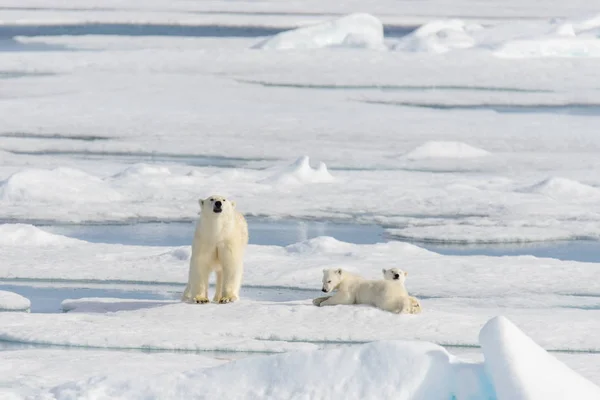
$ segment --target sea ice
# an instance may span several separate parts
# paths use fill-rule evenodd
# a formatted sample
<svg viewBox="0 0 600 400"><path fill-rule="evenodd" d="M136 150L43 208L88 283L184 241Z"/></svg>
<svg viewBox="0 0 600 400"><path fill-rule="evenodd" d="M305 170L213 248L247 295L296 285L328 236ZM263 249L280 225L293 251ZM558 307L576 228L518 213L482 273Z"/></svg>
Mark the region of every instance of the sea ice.
<svg viewBox="0 0 600 400"><path fill-rule="evenodd" d="M507 319L503 317L496 317L486 323L480 333L480 340L485 359L484 365L494 385L499 400L562 400L566 399L593 400L600 398L600 388L578 374L549 354Z"/></svg>
<svg viewBox="0 0 600 400"><path fill-rule="evenodd" d="M5 311L29 311L31 304L30 300L16 293L0 290L0 312Z"/></svg>
<svg viewBox="0 0 600 400"><path fill-rule="evenodd" d="M294 50L312 49L337 46L350 47L385 48L384 43L383 24L374 16L367 14L352 14L341 18L315 24L280 33L255 45L253 48L275 50Z"/></svg>

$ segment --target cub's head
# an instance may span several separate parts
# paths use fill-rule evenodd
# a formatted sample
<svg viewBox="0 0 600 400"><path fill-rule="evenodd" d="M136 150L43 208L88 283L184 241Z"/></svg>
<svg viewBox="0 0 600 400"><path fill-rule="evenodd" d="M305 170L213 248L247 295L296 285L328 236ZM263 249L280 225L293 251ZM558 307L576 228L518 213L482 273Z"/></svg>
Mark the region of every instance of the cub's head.
<svg viewBox="0 0 600 400"><path fill-rule="evenodd" d="M234 210L235 206L235 202L229 201L225 197L217 195L213 195L207 198L199 200L202 215L211 215L213 216L226 215L230 213Z"/></svg>
<svg viewBox="0 0 600 400"><path fill-rule="evenodd" d="M384 279L386 280L390 280L399 282L404 283L408 274L409 273L398 268L392 268L390 269L382 269Z"/></svg>
<svg viewBox="0 0 600 400"><path fill-rule="evenodd" d="M326 293L330 292L338 287L341 282L343 278L344 272L343 270L338 268L339 269L324 269L323 272L322 287L322 291Z"/></svg>

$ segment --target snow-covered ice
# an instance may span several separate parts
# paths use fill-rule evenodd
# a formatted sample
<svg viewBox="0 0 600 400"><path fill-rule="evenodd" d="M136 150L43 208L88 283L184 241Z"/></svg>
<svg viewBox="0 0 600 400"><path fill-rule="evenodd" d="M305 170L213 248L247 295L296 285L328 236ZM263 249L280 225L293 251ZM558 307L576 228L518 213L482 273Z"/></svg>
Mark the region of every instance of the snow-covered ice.
<svg viewBox="0 0 600 400"><path fill-rule="evenodd" d="M270 220L292 218L383 226L389 237L419 242L492 244L563 240L600 240L600 138L597 131L600 112L600 27L597 4L584 0L427 1L382 0L370 5L357 0L324 1L196 2L159 0L119 2L36 0L0 0L0 284L15 292L65 286L106 290L107 299L93 294L61 299L64 314L0 313L0 347L70 345L70 350L35 348L2 352L0 397L28 395L41 399L144 396L158 398L196 396L209 378L225 384L212 387L235 399L249 386L240 371L252 368L253 391L275 397L339 397L338 386L314 386L315 379L332 374L332 365L344 364L333 376L365 397L385 398L401 385L407 398L482 398L529 398L540 389L537 379L551 379L558 390L589 386L552 356L597 385L600 381L598 264L529 257L443 256L407 243L391 242L357 246L324 236L286 246L249 245L241 301L227 306L182 304L178 300L187 276L190 246L179 247L90 243L51 233L41 226L77 223L114 224L175 221L192 224L198 216L198 199L217 192L232 198L244 214ZM380 277L381 268L399 267L409 271L407 289L423 303L422 315L394 316L369 307L314 308L310 300L318 296L322 268L342 267L372 278ZM242 354L296 352L223 364L219 350ZM382 366L372 380L358 378L362 364ZM205 355L141 353L140 351L206 351ZM479 356L470 364L452 355L471 351ZM119 289L139 292L135 299L118 298ZM504 314L524 333L502 319L488 320ZM419 371L415 376L397 372L409 367ZM504 388L489 396L494 385ZM28 296L34 306L40 297Z"/></svg>
<svg viewBox="0 0 600 400"><path fill-rule="evenodd" d="M353 14L337 19L280 33L253 46L258 49L275 50L292 50L313 49L338 46L381 49L385 47L383 43L384 36L383 25L376 17L368 14Z"/></svg>
<svg viewBox="0 0 600 400"><path fill-rule="evenodd" d="M312 168L310 165L310 158L306 156L302 156L291 165L281 168L274 167L278 171L261 181L261 183L270 183L287 185L288 184L317 183L321 183L330 182L334 180L333 176L328 172L327 167L324 162L320 162L317 168Z"/></svg>
<svg viewBox="0 0 600 400"><path fill-rule="evenodd" d="M600 398L600 388L578 374L550 355L508 320L502 317L497 317L486 324L480 334L480 340L485 359L485 367L494 384L498 399L530 400L541 399L563 399L572 398L593 400Z"/></svg>
<svg viewBox="0 0 600 400"><path fill-rule="evenodd" d="M600 388L566 366L542 349L509 321L502 317L497 317L487 322L480 334L485 357L483 361L475 362L462 360L440 347L431 343L415 341L380 341L356 346L322 350L309 350L269 356L258 356L226 362L187 355L156 355L157 364L147 362L142 368L132 368L150 357L133 353L123 361L117 361L113 353L91 352L84 363L76 369L80 374L73 374L74 368L57 370L65 375L54 373L25 384L21 382L15 386L15 379L19 373L31 373L33 369L30 351L15 351L8 355L8 361L20 361L16 371L8 368L2 378L20 392L46 399L76 398L81 399L105 398L152 399L186 398L200 399L224 396L245 399L264 397L325 399L342 395L346 398L402 398L419 400L442 399L470 400L489 399L507 400L518 399L561 399L575 394L580 399L597 398ZM66 354L44 349L35 361L38 367L42 367L52 355L62 358ZM110 361L117 362L120 367L116 373Z"/></svg>
<svg viewBox="0 0 600 400"><path fill-rule="evenodd" d="M18 294L8 291L0 290L0 312L5 311L29 311L31 305L30 300Z"/></svg>

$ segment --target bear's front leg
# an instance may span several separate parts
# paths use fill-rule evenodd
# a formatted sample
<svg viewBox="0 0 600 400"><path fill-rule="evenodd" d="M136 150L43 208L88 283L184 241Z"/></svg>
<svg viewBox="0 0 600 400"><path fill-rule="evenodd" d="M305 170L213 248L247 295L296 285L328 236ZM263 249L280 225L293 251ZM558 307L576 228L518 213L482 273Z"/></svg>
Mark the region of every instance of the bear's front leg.
<svg viewBox="0 0 600 400"><path fill-rule="evenodd" d="M216 273L216 281L215 294L213 300L213 302L217 302L218 303L222 299L223 291L223 274L222 270L217 270Z"/></svg>
<svg viewBox="0 0 600 400"><path fill-rule="evenodd" d="M312 303L316 306L320 306L321 303L329 298L329 296L325 296L327 297L321 297L314 299L313 299Z"/></svg>
<svg viewBox="0 0 600 400"><path fill-rule="evenodd" d="M354 304L354 299L347 293L341 293L339 292L334 295L330 297L326 298L326 299L319 303L319 306L326 306L343 305L347 305Z"/></svg>
<svg viewBox="0 0 600 400"><path fill-rule="evenodd" d="M193 254L190 263L189 279L188 283L189 289L187 292L187 297L191 299L192 302L203 304L209 302L208 297L208 289L209 275L211 271L209 261L197 256Z"/></svg>
<svg viewBox="0 0 600 400"><path fill-rule="evenodd" d="M223 304L233 302L239 299L239 292L241 285L243 270L243 249L241 249L233 243L229 242L224 244L218 248L218 258L221 263L223 276L222 289L222 295L219 303Z"/></svg>

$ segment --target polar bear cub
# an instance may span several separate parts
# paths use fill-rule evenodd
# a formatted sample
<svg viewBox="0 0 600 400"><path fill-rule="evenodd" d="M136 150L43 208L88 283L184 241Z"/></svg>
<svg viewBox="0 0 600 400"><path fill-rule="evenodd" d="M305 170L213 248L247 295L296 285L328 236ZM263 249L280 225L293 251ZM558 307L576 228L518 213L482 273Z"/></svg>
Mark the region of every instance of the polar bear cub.
<svg viewBox="0 0 600 400"><path fill-rule="evenodd" d="M402 270L398 268L392 268L390 269L382 269L383 276L385 280L396 282L396 283L405 287L405 283L408 272ZM416 297L409 296L410 302L410 308L409 313L414 314L420 313L422 310L420 303Z"/></svg>
<svg viewBox="0 0 600 400"><path fill-rule="evenodd" d="M216 288L213 301L222 304L232 302L238 299L243 275L243 256L248 243L248 228L247 223L243 215L235 209L235 203L222 196L214 195L199 201L201 209L193 240L189 271L188 282L182 297L182 301L190 301L198 303L208 303L208 291L210 274L214 271L216 272Z"/></svg>
<svg viewBox="0 0 600 400"><path fill-rule="evenodd" d="M399 285L394 282L386 280L368 280L344 270L340 269L323 269L322 291L327 293L337 289L337 293L332 296L318 298L313 300L313 304L320 306L362 304L366 304L374 306L383 310L395 313L405 313L409 311L410 307L410 303L407 292L403 285Z"/></svg>

